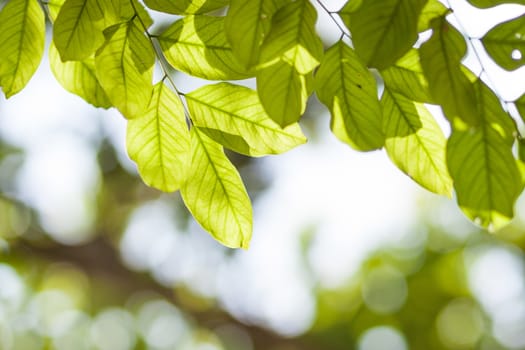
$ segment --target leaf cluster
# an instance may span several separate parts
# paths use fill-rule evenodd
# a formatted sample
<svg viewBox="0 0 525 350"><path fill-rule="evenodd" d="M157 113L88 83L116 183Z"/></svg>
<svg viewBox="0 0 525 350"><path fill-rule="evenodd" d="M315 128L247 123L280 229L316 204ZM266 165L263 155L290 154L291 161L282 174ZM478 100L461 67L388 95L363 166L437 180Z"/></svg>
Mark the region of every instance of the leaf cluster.
<svg viewBox="0 0 525 350"><path fill-rule="evenodd" d="M224 148L253 157L283 153L306 142L299 123L313 92L331 113L331 129L336 137L356 150L369 151L384 148L395 165L420 185L436 193L449 196L455 191L459 205L468 217L484 226L499 228L512 218L514 204L523 188L522 162L514 154L515 143L521 140L515 123L499 95L462 63L473 40L450 23L453 9L436 0L350 0L338 11L328 11L321 1L295 0L144 0L145 6L136 0L8 0L0 12L0 86L7 98L21 91L35 72L44 53L46 16L52 27L52 41L49 48L50 66L57 80L64 88L96 107L117 108L128 121L127 150L146 184L167 192L180 190L186 205L197 221L219 241L229 247L248 247L252 232L252 210L249 197L238 172L224 152ZM523 15L493 27L480 40L490 57L503 69L514 70L525 65L525 19ZM326 11L342 33L340 39L331 45L323 44L316 30L318 11ZM171 69L215 82L187 93L175 86L170 75ZM453 130L447 139L426 104L439 105ZM174 15L172 22L157 33L152 33L154 11ZM471 4L484 8L506 3L525 4L523 0L470 0ZM255 78L255 91L231 81ZM523 118L525 111L524 95L513 103ZM156 82L153 73L156 64L164 76ZM423 43L421 33L429 31L431 37Z"/></svg>

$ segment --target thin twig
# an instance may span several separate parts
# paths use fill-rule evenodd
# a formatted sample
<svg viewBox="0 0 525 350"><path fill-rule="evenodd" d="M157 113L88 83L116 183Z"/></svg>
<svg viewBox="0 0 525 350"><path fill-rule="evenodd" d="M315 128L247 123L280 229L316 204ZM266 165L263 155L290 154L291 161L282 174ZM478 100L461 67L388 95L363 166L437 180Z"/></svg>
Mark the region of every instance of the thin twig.
<svg viewBox="0 0 525 350"><path fill-rule="evenodd" d="M335 15L335 14L339 14L337 12L331 11L319 0L315 0L321 7L330 17L332 20L336 25L341 32L341 40L343 36L347 36L350 40L351 38L351 37L350 33L346 32L345 28L340 24Z"/></svg>

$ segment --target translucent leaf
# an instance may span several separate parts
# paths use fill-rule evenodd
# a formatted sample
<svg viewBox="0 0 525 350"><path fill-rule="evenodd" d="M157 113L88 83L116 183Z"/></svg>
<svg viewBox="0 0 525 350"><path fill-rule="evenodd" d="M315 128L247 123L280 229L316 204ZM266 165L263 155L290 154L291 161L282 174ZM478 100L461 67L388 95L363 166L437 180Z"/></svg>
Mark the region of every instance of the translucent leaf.
<svg viewBox="0 0 525 350"><path fill-rule="evenodd" d="M136 17L138 17L139 22L147 28L153 24L153 21L144 7L138 0L113 0L107 1L103 0L99 0L99 3L103 9L105 21L105 28L124 22L130 21Z"/></svg>
<svg viewBox="0 0 525 350"><path fill-rule="evenodd" d="M81 60L90 56L104 41L104 37L102 33L103 25L103 10L99 4L99 0L67 0L63 5L53 26L53 40L62 60L64 61L75 60Z"/></svg>
<svg viewBox="0 0 525 350"><path fill-rule="evenodd" d="M232 0L225 20L225 28L227 37L232 47L232 51L240 62L248 69L255 66L258 63L260 51L260 47L266 34L270 31L271 19L277 9L279 4L286 2L283 0Z"/></svg>
<svg viewBox="0 0 525 350"><path fill-rule="evenodd" d="M445 157L446 141L442 131L430 113L423 104L413 102L401 94L385 89L381 101L383 112L383 130L385 134L385 148L393 163L416 182L430 191L451 197L452 181L448 173Z"/></svg>
<svg viewBox="0 0 525 350"><path fill-rule="evenodd" d="M475 126L478 122L478 117L473 111L475 110L474 95L474 91L471 83L463 71L461 61L466 52L466 42L462 35L442 17L432 21L433 33L432 37L420 47L421 64L429 85L429 89L431 93L433 100L442 106L446 117L453 123L458 119L463 122Z"/></svg>
<svg viewBox="0 0 525 350"><path fill-rule="evenodd" d="M352 35L352 41L356 51L368 66L384 69L393 64L411 48L418 38L418 18L427 0L363 0L361 5L356 10L352 0L338 12Z"/></svg>
<svg viewBox="0 0 525 350"><path fill-rule="evenodd" d="M79 96L89 103L97 107L108 108L112 105L96 77L94 55L81 61L74 61L62 62L55 46L51 43L49 50L49 57L51 69L56 79L66 90Z"/></svg>
<svg viewBox="0 0 525 350"><path fill-rule="evenodd" d="M186 95L186 99L194 125L216 141L228 148L240 153L252 156L258 156L283 153L307 141L298 124L293 124L283 129L268 117L260 103L256 92L248 88L227 83L219 83L202 87Z"/></svg>
<svg viewBox="0 0 525 350"><path fill-rule="evenodd" d="M251 203L243 183L238 172L225 155L221 146L194 127L191 132L192 159L188 181L181 187L181 193L185 204L199 224L220 242L226 246L233 248L241 247L247 249L252 235L252 212Z"/></svg>
<svg viewBox="0 0 525 350"><path fill-rule="evenodd" d="M428 0L421 13L419 17L418 23L418 27L417 31L422 32L426 30L431 29L431 21L436 18L441 17L447 14L450 10L439 1L437 0Z"/></svg>
<svg viewBox="0 0 525 350"><path fill-rule="evenodd" d="M38 67L43 55L45 35L45 21L44 14L37 0L10 0L0 12L0 84L7 98L8 98L22 90L26 85Z"/></svg>
<svg viewBox="0 0 525 350"><path fill-rule="evenodd" d="M525 65L525 14L517 18L501 23L493 28L482 38L482 42L487 52L497 64L507 70L514 70L524 65Z"/></svg>
<svg viewBox="0 0 525 350"><path fill-rule="evenodd" d="M160 45L168 62L177 69L191 75L210 80L227 80L244 79L254 75L248 71L240 64L232 53L232 49L226 38L224 26L224 18L203 15L193 16L189 15L177 21L158 37Z"/></svg>
<svg viewBox="0 0 525 350"><path fill-rule="evenodd" d="M373 150L383 146L384 139L381 127L382 115L378 99L376 82L374 77L363 64L352 49L343 42L340 41L327 50L316 74L315 86L319 100L329 108L332 117L331 122L332 132L342 141L359 150Z"/></svg>
<svg viewBox="0 0 525 350"><path fill-rule="evenodd" d="M107 29L105 33L107 37L104 45L97 53L95 58L96 74L99 81L114 106L118 108L126 118L133 118L141 114L147 107L151 97L152 89L153 67L155 56L152 45L137 24L135 20L118 24Z"/></svg>
<svg viewBox="0 0 525 350"><path fill-rule="evenodd" d="M306 102L310 93L309 84L311 77L310 73L319 65L323 54L322 43L315 30L315 25L317 14L315 9L307 0L298 0L279 9L273 17L271 29L265 40L261 49L260 62L257 68L257 88L261 102L270 117L283 127L298 121L306 106Z"/></svg>
<svg viewBox="0 0 525 350"><path fill-rule="evenodd" d="M146 5L150 8L159 11L173 14L177 14L181 15L186 14L200 14L205 13L224 7L228 4L229 0L145 0Z"/></svg>
<svg viewBox="0 0 525 350"><path fill-rule="evenodd" d="M380 72L385 83L391 91L401 94L410 99L419 102L434 103L429 90L427 80L423 72L420 61L419 52L415 49L411 49L410 51L392 66Z"/></svg>
<svg viewBox="0 0 525 350"><path fill-rule="evenodd" d="M501 119L505 114L500 105L493 102L491 91L479 80L476 84L476 93L479 106L477 110L481 122L478 127L462 130L455 130L448 141L447 150L447 161L450 173L453 179L459 205L467 216L482 226L497 229L507 223L513 216L515 202L522 189L522 179L512 152L514 138L512 132L513 128L511 118Z"/></svg>
<svg viewBox="0 0 525 350"><path fill-rule="evenodd" d="M487 8L502 4L511 4L509 3L520 4L525 5L525 0L468 0L471 4L477 7L482 8Z"/></svg>
<svg viewBox="0 0 525 350"><path fill-rule="evenodd" d="M55 21L57 17L61 7L62 7L65 1L66 0L49 0L47 3L47 5L48 11L52 21Z"/></svg>
<svg viewBox="0 0 525 350"><path fill-rule="evenodd" d="M514 103L520 115L522 120L525 122L525 94L524 94L519 98L514 102Z"/></svg>
<svg viewBox="0 0 525 350"><path fill-rule="evenodd" d="M190 135L185 116L184 107L179 97L168 88L164 83L160 82L154 86L152 97L147 109L142 116L128 121L127 134L127 148L130 158L136 162L141 176L145 183L162 191L171 192L178 190L187 178L190 159Z"/></svg>

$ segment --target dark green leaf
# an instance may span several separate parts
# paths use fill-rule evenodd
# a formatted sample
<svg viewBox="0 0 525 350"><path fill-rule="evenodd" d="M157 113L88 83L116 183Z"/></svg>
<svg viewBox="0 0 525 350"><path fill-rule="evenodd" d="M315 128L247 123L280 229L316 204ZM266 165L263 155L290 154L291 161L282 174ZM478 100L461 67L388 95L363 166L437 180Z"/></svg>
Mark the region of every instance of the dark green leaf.
<svg viewBox="0 0 525 350"><path fill-rule="evenodd" d="M468 0L471 4L480 8L487 8L502 4L511 4L509 3L520 4L525 5L525 0Z"/></svg>
<svg viewBox="0 0 525 350"><path fill-rule="evenodd" d="M524 65L525 65L525 14L519 17L502 23L491 29L482 39L483 44L487 52L498 65L508 70L514 70Z"/></svg>

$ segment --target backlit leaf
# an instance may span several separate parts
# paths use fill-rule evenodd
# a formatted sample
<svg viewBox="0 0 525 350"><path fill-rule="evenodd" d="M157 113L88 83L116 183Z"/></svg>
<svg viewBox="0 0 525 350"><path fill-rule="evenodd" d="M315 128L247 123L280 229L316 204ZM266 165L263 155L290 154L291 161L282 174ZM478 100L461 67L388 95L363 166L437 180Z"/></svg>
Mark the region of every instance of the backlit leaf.
<svg viewBox="0 0 525 350"><path fill-rule="evenodd" d="M504 112L499 104L494 104L490 96L491 91L479 80L476 84L476 91L477 99L480 104L477 110L481 122L479 126L463 130L454 130L448 142L447 149L447 161L450 173L453 179L459 205L468 217L480 225L494 229L498 229L508 222L513 216L515 202L522 189L522 179L512 152L514 137L510 134L512 122L510 118L502 119ZM490 104L491 108L487 108Z"/></svg>
<svg viewBox="0 0 525 350"><path fill-rule="evenodd" d="M118 108L126 118L133 118L141 114L147 107L151 97L152 89L153 67L155 56L153 48L141 29L139 29L136 17L133 21L121 23L109 28L105 32L106 36L106 42L98 52L95 58L96 74L99 81L114 106Z"/></svg>
<svg viewBox="0 0 525 350"><path fill-rule="evenodd" d="M525 94L524 94L519 98L514 102L514 103L520 115L522 120L525 122Z"/></svg>
<svg viewBox="0 0 525 350"><path fill-rule="evenodd" d="M432 37L420 47L421 64L429 85L430 92L434 101L442 106L446 117L453 123L458 119L470 125L476 125L479 121L475 113L474 90L472 84L463 71L461 61L466 52L466 43L464 38L453 26L448 23L444 17L432 20L433 33Z"/></svg>
<svg viewBox="0 0 525 350"><path fill-rule="evenodd" d="M525 65L525 14L517 18L501 23L493 28L482 38L482 42L487 52L498 65L508 70L514 70L524 65Z"/></svg>
<svg viewBox="0 0 525 350"><path fill-rule="evenodd" d="M286 0L232 0L225 20L225 28L227 37L231 45L233 52L240 62L248 69L255 66L258 62L260 51L260 47L266 34L270 31L271 20L273 15L280 5L284 4Z"/></svg>
<svg viewBox="0 0 525 350"><path fill-rule="evenodd" d="M427 0L363 0L361 5L356 9L352 1L348 1L347 5L341 9L339 13L352 35L352 41L356 51L368 66L384 69L393 64L409 50L418 38L418 18Z"/></svg>
<svg viewBox="0 0 525 350"><path fill-rule="evenodd" d="M81 60L91 55L104 41L104 37L102 33L103 25L103 10L100 5L98 0L67 0L63 5L53 26L53 40L58 51L63 61L76 60Z"/></svg>
<svg viewBox="0 0 525 350"><path fill-rule="evenodd" d="M7 98L21 91L26 85L38 67L43 55L45 35L45 27L44 14L37 0L10 0L3 8L0 13L0 84Z"/></svg>
<svg viewBox="0 0 525 350"><path fill-rule="evenodd" d="M419 17L417 31L420 32L427 30L431 28L431 21L436 18L441 17L447 14L450 10L445 6L438 0L429 0L423 8Z"/></svg>
<svg viewBox="0 0 525 350"><path fill-rule="evenodd" d="M423 104L413 102L401 94L385 89L381 101L383 112L383 129L385 136L385 148L390 158L397 167L422 186L431 191L442 195L451 196L452 186L452 181L448 173L447 166L445 160L446 138L433 117Z"/></svg>
<svg viewBox="0 0 525 350"><path fill-rule="evenodd" d="M146 5L150 8L155 10L169 13L182 15L185 14L200 14L205 13L224 7L228 4L229 0L145 0Z"/></svg>
<svg viewBox="0 0 525 350"><path fill-rule="evenodd" d="M184 107L178 96L169 89L164 83L160 82L154 86L152 97L148 107L143 115L128 121L127 134L127 148L130 158L136 162L141 176L146 184L166 192L172 192L178 190L187 178L191 153L190 148L190 134L185 118Z"/></svg>
<svg viewBox="0 0 525 350"><path fill-rule="evenodd" d="M525 5L525 0L468 0L471 4L477 7L482 8L487 8L502 4L510 4L508 3L520 4Z"/></svg>
<svg viewBox="0 0 525 350"><path fill-rule="evenodd" d="M309 82L311 78L311 72L319 65L323 54L322 43L315 30L315 25L317 14L315 9L307 0L298 0L279 9L273 17L271 29L265 40L261 49L260 62L257 68L257 87L260 99L266 111L271 118L283 127L298 121L305 109L307 100L310 93Z"/></svg>
<svg viewBox="0 0 525 350"><path fill-rule="evenodd" d="M433 100L430 93L427 80L423 72L420 61L419 52L415 49L411 49L410 51L393 65L386 69L380 72L385 83L391 91L401 94L410 99L418 102L433 103Z"/></svg>
<svg viewBox="0 0 525 350"><path fill-rule="evenodd" d="M328 107L331 113L331 128L333 133L342 141L359 150L373 150L383 146L384 140L381 124L382 116L377 94L376 80L363 64L352 49L341 40L326 51L316 75L316 92L320 101Z"/></svg>
<svg viewBox="0 0 525 350"><path fill-rule="evenodd" d="M157 38L168 62L177 69L194 76L212 80L228 80L243 79L253 76L253 72L247 71L239 62L232 53L232 49L225 35L224 18L201 15L193 16L189 15L175 22Z"/></svg>
<svg viewBox="0 0 525 350"><path fill-rule="evenodd" d="M251 203L243 183L238 172L225 155L221 146L196 128L192 128L191 135L192 158L188 181L181 187L181 194L185 204L199 224L220 242L226 246L233 248L241 247L247 249L252 235L252 210Z"/></svg>
<svg viewBox="0 0 525 350"><path fill-rule="evenodd" d="M221 83L202 87L186 95L187 104L194 124L210 137L224 146L242 154L257 156L282 153L304 143L306 140L298 124L292 124L283 129L272 120L268 116L260 103L256 92L248 88L227 83Z"/></svg>
<svg viewBox="0 0 525 350"><path fill-rule="evenodd" d="M96 77L94 56L89 57L81 61L74 61L62 62L55 46L51 43L49 50L49 57L51 69L56 79L66 90L79 96L89 103L97 107L108 108L112 105Z"/></svg>

